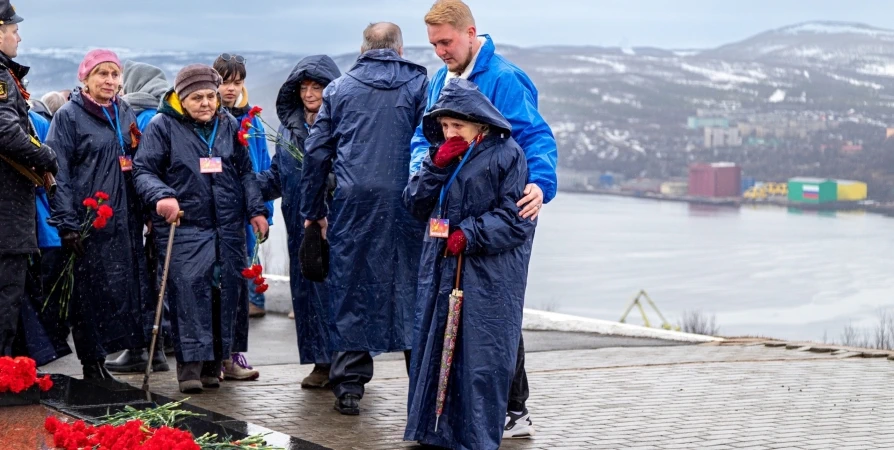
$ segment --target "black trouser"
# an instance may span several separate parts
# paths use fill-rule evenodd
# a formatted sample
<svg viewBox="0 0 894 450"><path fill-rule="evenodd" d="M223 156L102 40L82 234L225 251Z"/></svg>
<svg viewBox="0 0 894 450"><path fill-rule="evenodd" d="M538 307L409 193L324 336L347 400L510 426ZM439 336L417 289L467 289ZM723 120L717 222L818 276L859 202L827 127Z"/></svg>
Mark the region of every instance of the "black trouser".
<svg viewBox="0 0 894 450"><path fill-rule="evenodd" d="M529 396L528 382L524 365L525 359L525 351L524 347L523 336L520 336L515 375L513 378L509 394L508 411L512 411L519 412L524 411L526 402Z"/></svg>
<svg viewBox="0 0 894 450"><path fill-rule="evenodd" d="M28 255L21 254L13 255L2 254L0 258L0 356L12 356L12 348L16 333L20 313L21 303L25 297L25 288L28 265Z"/></svg>
<svg viewBox="0 0 894 450"><path fill-rule="evenodd" d="M374 369L373 359L369 352L357 351L350 351L346 352L335 352L331 364L329 377L333 392L339 398L351 394L363 397L365 390L365 384L372 380ZM410 350L404 351L406 368L409 374L411 355Z"/></svg>

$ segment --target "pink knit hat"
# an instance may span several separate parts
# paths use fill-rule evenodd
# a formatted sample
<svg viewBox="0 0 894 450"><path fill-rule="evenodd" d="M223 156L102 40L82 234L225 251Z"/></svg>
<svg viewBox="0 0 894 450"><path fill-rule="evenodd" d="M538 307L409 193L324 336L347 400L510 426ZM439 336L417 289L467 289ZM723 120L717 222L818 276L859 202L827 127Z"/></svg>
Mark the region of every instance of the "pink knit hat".
<svg viewBox="0 0 894 450"><path fill-rule="evenodd" d="M106 62L110 62L118 66L119 70L122 66L116 54L110 50L102 49L95 49L88 52L79 66L78 71L78 79L84 81L95 68L99 65Z"/></svg>

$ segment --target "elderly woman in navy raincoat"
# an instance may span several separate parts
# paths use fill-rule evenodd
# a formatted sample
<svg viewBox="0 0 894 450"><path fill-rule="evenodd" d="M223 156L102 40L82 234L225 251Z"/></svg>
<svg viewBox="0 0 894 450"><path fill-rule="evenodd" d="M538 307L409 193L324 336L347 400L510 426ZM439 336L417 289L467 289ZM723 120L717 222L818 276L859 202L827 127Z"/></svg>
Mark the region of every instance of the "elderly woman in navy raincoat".
<svg viewBox="0 0 894 450"><path fill-rule="evenodd" d="M132 161L139 142L135 124L136 117L130 106L118 97L121 83L121 65L116 55L109 50L95 50L88 53L79 67L78 75L84 86L73 91L69 102L57 111L50 128L47 143L57 151L60 169L57 178L57 191L52 200L52 214L48 224L57 227L64 249L76 256L74 267L74 285L69 306L69 315L77 354L83 366L84 378L113 379L103 364L108 353L143 346L150 330L146 314L151 308L148 274L142 247L143 215L142 206L133 184ZM114 215L103 229L92 229L88 238L82 242L80 236L82 225L88 218L88 209L81 203L99 191L109 194L107 204L112 207Z"/></svg>
<svg viewBox="0 0 894 450"><path fill-rule="evenodd" d="M320 388L328 385L331 357L328 324L329 312L327 284L309 281L302 276L298 253L304 234L304 220L300 215L300 184L302 164L284 145L278 143L270 169L262 172L259 179L266 201L282 197L281 207L287 231L290 262L290 283L300 360L300 364L314 364L314 369L301 383L302 388ZM304 152L305 141L322 104L323 89L341 75L336 63L327 55L317 55L304 58L296 65L279 92L276 105L281 126L278 131L283 140L292 143L299 152Z"/></svg>
<svg viewBox="0 0 894 450"><path fill-rule="evenodd" d="M237 140L239 125L231 115L222 109L217 91L221 77L210 66L195 64L183 68L178 74L173 88L164 98L159 113L151 120L144 133L141 148L134 162L137 189L143 200L156 212L152 216L161 265L166 257L166 245L170 236L170 224L178 221L178 211L185 213L174 237L166 295L170 307L172 334L177 361L177 374L181 392L192 393L219 386L220 362L231 354L237 302L245 295L246 284L240 273L247 259L245 218L249 217L255 231L267 235L267 210L262 200L248 152Z"/></svg>
<svg viewBox="0 0 894 450"><path fill-rule="evenodd" d="M426 138L437 145L424 160L422 169L413 175L404 193L404 202L416 218L448 220L448 238L435 237L427 231L420 265L418 298L405 439L453 449L496 449L500 445L522 321L523 302L535 222L520 217L517 202L522 197L528 175L524 152L510 136L511 126L472 82L456 79L449 82L438 101L422 121ZM444 409L436 432L436 398L449 295L453 289L457 270L461 270L464 298ZM458 267L458 254L463 254L463 265Z"/></svg>

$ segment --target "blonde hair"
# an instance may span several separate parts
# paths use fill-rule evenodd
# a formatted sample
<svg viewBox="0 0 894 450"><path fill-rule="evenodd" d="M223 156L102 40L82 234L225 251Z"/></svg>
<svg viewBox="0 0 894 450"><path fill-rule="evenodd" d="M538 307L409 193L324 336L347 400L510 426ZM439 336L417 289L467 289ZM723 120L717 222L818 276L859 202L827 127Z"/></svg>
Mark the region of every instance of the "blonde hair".
<svg viewBox="0 0 894 450"><path fill-rule="evenodd" d="M441 25L448 24L458 30L475 25L475 20L469 7L462 0L437 0L425 16L424 20L427 25Z"/></svg>

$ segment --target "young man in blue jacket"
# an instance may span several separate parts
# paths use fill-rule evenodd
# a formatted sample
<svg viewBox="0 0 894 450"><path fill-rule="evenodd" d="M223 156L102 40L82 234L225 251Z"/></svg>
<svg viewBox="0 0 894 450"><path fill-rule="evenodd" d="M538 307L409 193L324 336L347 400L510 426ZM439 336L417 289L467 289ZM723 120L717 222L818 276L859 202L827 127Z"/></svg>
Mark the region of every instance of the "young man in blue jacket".
<svg viewBox="0 0 894 450"><path fill-rule="evenodd" d="M558 154L555 139L551 130L538 111L538 92L530 78L519 68L496 52L494 44L489 35L478 35L473 16L468 6L459 0L439 0L432 7L425 19L429 40L438 56L446 64L434 76L429 85L427 111L438 101L442 89L449 80L455 78L467 79L477 84L482 92L511 124L511 135L525 152L529 174L523 197L518 203L521 217L533 220L537 218L543 205L555 197L557 189L556 167ZM525 404L528 397L527 377L524 368L524 343L520 339L518 352L516 374L512 384L504 434L504 438L525 438L533 436L534 429ZM426 139L420 123L412 140L412 157L410 175L420 169L422 161L429 152L430 144Z"/></svg>
<svg viewBox="0 0 894 450"><path fill-rule="evenodd" d="M248 317L262 317L266 314L264 293L256 293L251 280L247 280L248 302L240 302L236 316L235 333L232 358L224 361L224 378L232 380L253 380L259 378L259 372L249 365L242 353L247 351L248 341ZM240 123L249 116L251 108L245 82L247 74L245 57L234 53L223 53L213 62L213 68L220 74L222 81L218 89L222 104ZM271 164L264 126L259 117L252 117L252 135L248 140L248 149L253 168L256 173L269 169ZM247 249L250 262L254 256L256 240L250 224L246 222ZM268 225L272 225L274 211L273 202L265 202L268 212Z"/></svg>

